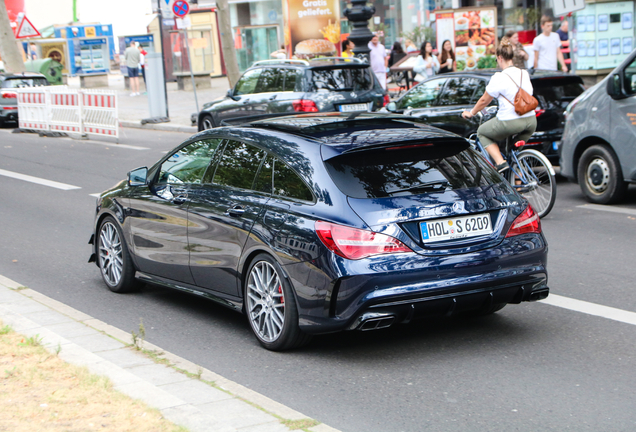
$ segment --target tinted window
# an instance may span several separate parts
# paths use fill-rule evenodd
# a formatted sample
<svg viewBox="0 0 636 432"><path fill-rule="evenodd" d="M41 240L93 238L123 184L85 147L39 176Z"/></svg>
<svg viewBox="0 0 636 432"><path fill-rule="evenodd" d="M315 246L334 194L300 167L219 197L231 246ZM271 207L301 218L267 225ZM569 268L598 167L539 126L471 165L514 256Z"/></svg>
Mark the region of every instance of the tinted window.
<svg viewBox="0 0 636 432"><path fill-rule="evenodd" d="M487 82L485 80L479 79L478 80L475 91L471 100L471 104L473 104L477 102L485 92L486 86L487 86ZM493 101L497 101L496 97Z"/></svg>
<svg viewBox="0 0 636 432"><path fill-rule="evenodd" d="M471 104L472 97L481 80L474 78L453 78L448 80L444 89L439 99L438 105L466 105Z"/></svg>
<svg viewBox="0 0 636 432"><path fill-rule="evenodd" d="M280 71L283 81L283 91L300 91L299 87L301 79L301 71L294 69L281 69Z"/></svg>
<svg viewBox="0 0 636 432"><path fill-rule="evenodd" d="M273 160L272 156L268 155L261 166L259 173L254 185L254 190L265 193L270 194L272 193L273 164Z"/></svg>
<svg viewBox="0 0 636 432"><path fill-rule="evenodd" d="M399 149L384 149L346 154L327 161L326 166L332 178L341 191L347 195L356 198L376 198L414 195L485 186L500 182L501 178L483 158L468 146L468 142L445 142L430 146Z"/></svg>
<svg viewBox="0 0 636 432"><path fill-rule="evenodd" d="M627 66L624 71L624 85L623 83L624 90L628 95L632 95L636 94L636 60L635 60Z"/></svg>
<svg viewBox="0 0 636 432"><path fill-rule="evenodd" d="M264 151L248 144L236 141L228 141L224 149L214 176L213 181L216 184L235 187L243 189L252 189L253 182L261 161L265 155Z"/></svg>
<svg viewBox="0 0 636 432"><path fill-rule="evenodd" d="M273 184L274 195L308 201L313 201L313 196L312 194L306 185L294 171L283 162L277 159L276 158L274 166L274 186Z"/></svg>
<svg viewBox="0 0 636 432"><path fill-rule="evenodd" d="M263 69L259 77L257 85L253 93L278 92L283 91L283 79L279 70L272 68Z"/></svg>
<svg viewBox="0 0 636 432"><path fill-rule="evenodd" d="M43 78L11 78L2 82L2 88L14 88L23 87L44 86L48 86L48 81Z"/></svg>
<svg viewBox="0 0 636 432"><path fill-rule="evenodd" d="M370 68L345 68L341 69L335 68L327 69L311 69L310 91L326 90L333 91L359 91L372 89L374 83Z"/></svg>
<svg viewBox="0 0 636 432"><path fill-rule="evenodd" d="M447 78L440 78L429 81L427 81L415 87L404 96L399 102L399 108L403 109L412 108L422 108L434 106Z"/></svg>
<svg viewBox="0 0 636 432"><path fill-rule="evenodd" d="M157 183L160 184L185 184L189 183L196 184L200 183L214 153L222 139L207 139L194 142L184 147L173 154L161 165L159 177Z"/></svg>
<svg viewBox="0 0 636 432"><path fill-rule="evenodd" d="M584 91L583 85L575 79L544 79L532 81L535 96L538 100L542 109L563 108L570 102Z"/></svg>
<svg viewBox="0 0 636 432"><path fill-rule="evenodd" d="M260 68L247 71L239 80L236 85L234 94L237 95L250 94L254 93L257 85L258 80L262 71Z"/></svg>

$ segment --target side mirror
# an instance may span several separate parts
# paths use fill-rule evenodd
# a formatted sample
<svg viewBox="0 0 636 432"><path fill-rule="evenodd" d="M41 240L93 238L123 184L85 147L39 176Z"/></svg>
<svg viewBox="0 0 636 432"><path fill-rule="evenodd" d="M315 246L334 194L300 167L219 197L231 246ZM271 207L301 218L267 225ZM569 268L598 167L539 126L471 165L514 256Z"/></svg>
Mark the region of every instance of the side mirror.
<svg viewBox="0 0 636 432"><path fill-rule="evenodd" d="M236 100L240 99L234 95L234 91L231 87L227 92L226 96L231 99L236 101Z"/></svg>
<svg viewBox="0 0 636 432"><path fill-rule="evenodd" d="M148 167L142 167L131 171L128 174L128 185L132 187L139 186L143 186L147 184Z"/></svg>
<svg viewBox="0 0 636 432"><path fill-rule="evenodd" d="M614 99L619 99L623 97L622 93L621 84L621 78L619 74L613 74L608 78L607 85L607 91L608 95Z"/></svg>
<svg viewBox="0 0 636 432"><path fill-rule="evenodd" d="M396 112L397 110L397 104L395 102L391 102L387 104L386 109L390 112Z"/></svg>

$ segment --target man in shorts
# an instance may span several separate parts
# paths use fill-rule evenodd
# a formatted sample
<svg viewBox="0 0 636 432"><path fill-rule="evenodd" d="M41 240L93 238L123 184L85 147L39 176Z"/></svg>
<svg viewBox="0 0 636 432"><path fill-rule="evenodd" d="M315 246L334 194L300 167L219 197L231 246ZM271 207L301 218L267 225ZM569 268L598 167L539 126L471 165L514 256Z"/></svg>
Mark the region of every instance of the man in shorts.
<svg viewBox="0 0 636 432"><path fill-rule="evenodd" d="M126 49L124 55L129 77L131 92L132 90L131 96L139 96L139 88L138 71L140 60L140 50L136 47L135 42L131 42L130 46Z"/></svg>
<svg viewBox="0 0 636 432"><path fill-rule="evenodd" d="M534 68L537 69L556 71L559 63L563 72L568 72L561 49L561 39L557 33L552 32L553 24L552 18L544 15L541 19L541 25L542 33L534 39L533 43L534 55Z"/></svg>

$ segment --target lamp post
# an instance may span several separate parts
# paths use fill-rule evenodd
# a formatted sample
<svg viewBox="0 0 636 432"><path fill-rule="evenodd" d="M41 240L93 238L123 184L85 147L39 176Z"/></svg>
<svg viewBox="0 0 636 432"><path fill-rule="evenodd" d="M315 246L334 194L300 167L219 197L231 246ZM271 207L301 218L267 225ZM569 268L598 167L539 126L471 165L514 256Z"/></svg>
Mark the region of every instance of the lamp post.
<svg viewBox="0 0 636 432"><path fill-rule="evenodd" d="M353 51L357 57L364 57L368 63L370 50L367 45L373 36L368 27L368 21L375 13L375 6L367 6L367 0L351 0L352 7L348 8L343 11L344 16L347 17L353 28L348 38L355 43L355 47Z"/></svg>

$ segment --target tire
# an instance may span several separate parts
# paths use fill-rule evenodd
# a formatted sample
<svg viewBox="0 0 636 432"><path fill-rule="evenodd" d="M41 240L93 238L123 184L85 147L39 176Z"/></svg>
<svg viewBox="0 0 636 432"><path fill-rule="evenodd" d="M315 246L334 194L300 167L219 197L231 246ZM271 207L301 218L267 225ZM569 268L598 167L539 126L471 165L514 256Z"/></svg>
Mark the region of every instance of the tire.
<svg viewBox="0 0 636 432"><path fill-rule="evenodd" d="M259 343L268 350L277 351L283 351L302 346L309 342L311 336L304 333L300 330L298 323L298 311L293 290L289 282L283 275L283 271L277 262L270 256L266 254L259 254L252 262L246 275L244 288L245 300L245 311L251 328Z"/></svg>
<svg viewBox="0 0 636 432"><path fill-rule="evenodd" d="M201 131L209 129L216 127L214 120L210 114L205 114L207 115L202 116L201 120L199 124L199 131Z"/></svg>
<svg viewBox="0 0 636 432"><path fill-rule="evenodd" d="M515 188L520 195L527 199L530 204L541 219L550 212L554 205L557 192L556 179L550 162L542 155L537 154L531 150L526 150L519 153L517 157L519 164L512 167L508 171L508 180ZM516 169L528 179L529 185L525 185L519 184L519 180L515 173Z"/></svg>
<svg viewBox="0 0 636 432"><path fill-rule="evenodd" d="M126 293L136 290L140 284L135 278L135 269L122 233L122 231L117 222L111 216L107 216L101 223L98 230L97 241L97 258L102 278L110 290L117 293Z"/></svg>
<svg viewBox="0 0 636 432"><path fill-rule="evenodd" d="M627 186L623 179L622 171L617 157L611 149L603 145L594 145L585 150L579 161L578 170L578 181L582 191L589 202L600 204L611 204L620 201L625 193Z"/></svg>

